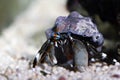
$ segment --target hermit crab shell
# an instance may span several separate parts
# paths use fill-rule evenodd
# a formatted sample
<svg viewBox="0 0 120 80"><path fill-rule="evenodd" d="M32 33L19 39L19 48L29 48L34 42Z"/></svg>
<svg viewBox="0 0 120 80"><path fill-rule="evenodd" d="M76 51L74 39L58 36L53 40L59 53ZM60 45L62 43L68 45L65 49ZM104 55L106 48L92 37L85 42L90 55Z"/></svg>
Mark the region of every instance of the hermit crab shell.
<svg viewBox="0 0 120 80"><path fill-rule="evenodd" d="M73 12L67 17L61 16L57 18L55 23L54 27L47 30L46 33L47 38L51 38L51 36L55 33L71 33L75 35L79 35L77 36L80 37L82 36L84 38L89 38L88 42L89 40L89 44L90 43L95 46L98 47L103 45L104 39L102 35L98 30L96 25L92 22L91 18L87 17L84 17L77 12Z"/></svg>
<svg viewBox="0 0 120 80"><path fill-rule="evenodd" d="M65 33L71 32L71 33L82 36L89 37L91 37L95 34L100 32L97 30L97 26L92 22L91 18L87 17L84 17L80 15L80 14L76 12L72 12L68 17L63 17L61 16L56 19L55 26L53 29L54 32Z"/></svg>

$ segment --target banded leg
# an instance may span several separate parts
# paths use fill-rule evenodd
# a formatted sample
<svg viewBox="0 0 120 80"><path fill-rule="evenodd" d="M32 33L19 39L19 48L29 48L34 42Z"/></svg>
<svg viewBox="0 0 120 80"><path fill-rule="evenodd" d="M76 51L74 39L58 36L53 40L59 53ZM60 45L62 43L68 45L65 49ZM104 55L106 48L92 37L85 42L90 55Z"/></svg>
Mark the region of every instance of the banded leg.
<svg viewBox="0 0 120 80"><path fill-rule="evenodd" d="M38 52L33 61L33 67L34 67L40 63L44 62L48 62L47 63L49 62L52 61L50 62L56 63L56 59L54 55L54 47L51 41L49 40L47 40L43 45L39 51ZM49 60L50 60L50 61L49 61Z"/></svg>

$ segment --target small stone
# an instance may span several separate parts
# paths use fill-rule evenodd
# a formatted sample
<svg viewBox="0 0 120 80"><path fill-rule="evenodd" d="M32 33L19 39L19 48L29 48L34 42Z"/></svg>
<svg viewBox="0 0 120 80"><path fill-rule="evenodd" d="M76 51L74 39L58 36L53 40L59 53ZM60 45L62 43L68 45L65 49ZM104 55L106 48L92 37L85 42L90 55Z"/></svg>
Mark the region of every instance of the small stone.
<svg viewBox="0 0 120 80"><path fill-rule="evenodd" d="M112 77L116 78L120 78L120 74L113 74Z"/></svg>
<svg viewBox="0 0 120 80"><path fill-rule="evenodd" d="M66 80L66 78L64 76L60 76L58 80Z"/></svg>

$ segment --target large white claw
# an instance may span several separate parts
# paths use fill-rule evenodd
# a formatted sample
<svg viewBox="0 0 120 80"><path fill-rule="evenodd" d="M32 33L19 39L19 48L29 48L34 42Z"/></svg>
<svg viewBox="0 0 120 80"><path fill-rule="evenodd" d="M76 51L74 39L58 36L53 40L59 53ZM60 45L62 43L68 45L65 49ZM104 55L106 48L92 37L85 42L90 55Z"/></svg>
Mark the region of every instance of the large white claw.
<svg viewBox="0 0 120 80"><path fill-rule="evenodd" d="M74 56L74 66L77 70L82 71L86 70L85 69L88 65L88 53L84 44L79 40L74 39L76 40L73 41L73 45L71 46L73 46Z"/></svg>

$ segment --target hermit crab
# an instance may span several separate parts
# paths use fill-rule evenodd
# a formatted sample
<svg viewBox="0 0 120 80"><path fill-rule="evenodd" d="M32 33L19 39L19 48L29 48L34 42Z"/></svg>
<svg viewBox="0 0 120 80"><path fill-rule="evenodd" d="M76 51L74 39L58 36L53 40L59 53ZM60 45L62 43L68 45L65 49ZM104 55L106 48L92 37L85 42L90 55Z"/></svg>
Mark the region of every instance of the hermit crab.
<svg viewBox="0 0 120 80"><path fill-rule="evenodd" d="M91 18L87 17L84 17L77 12L75 11L71 13L67 17L61 16L57 18L55 23L54 27L47 30L46 31L47 41L43 44L41 48L38 52L34 59L33 63L33 67L34 67L39 64L46 63L52 66L57 65L62 66L67 68L68 67L72 68L75 70L83 71L85 67L89 66L88 65L88 61L89 57L94 55L96 52L100 52L101 50L102 44L103 46L104 39L102 35L98 30L96 25L92 22Z"/></svg>

